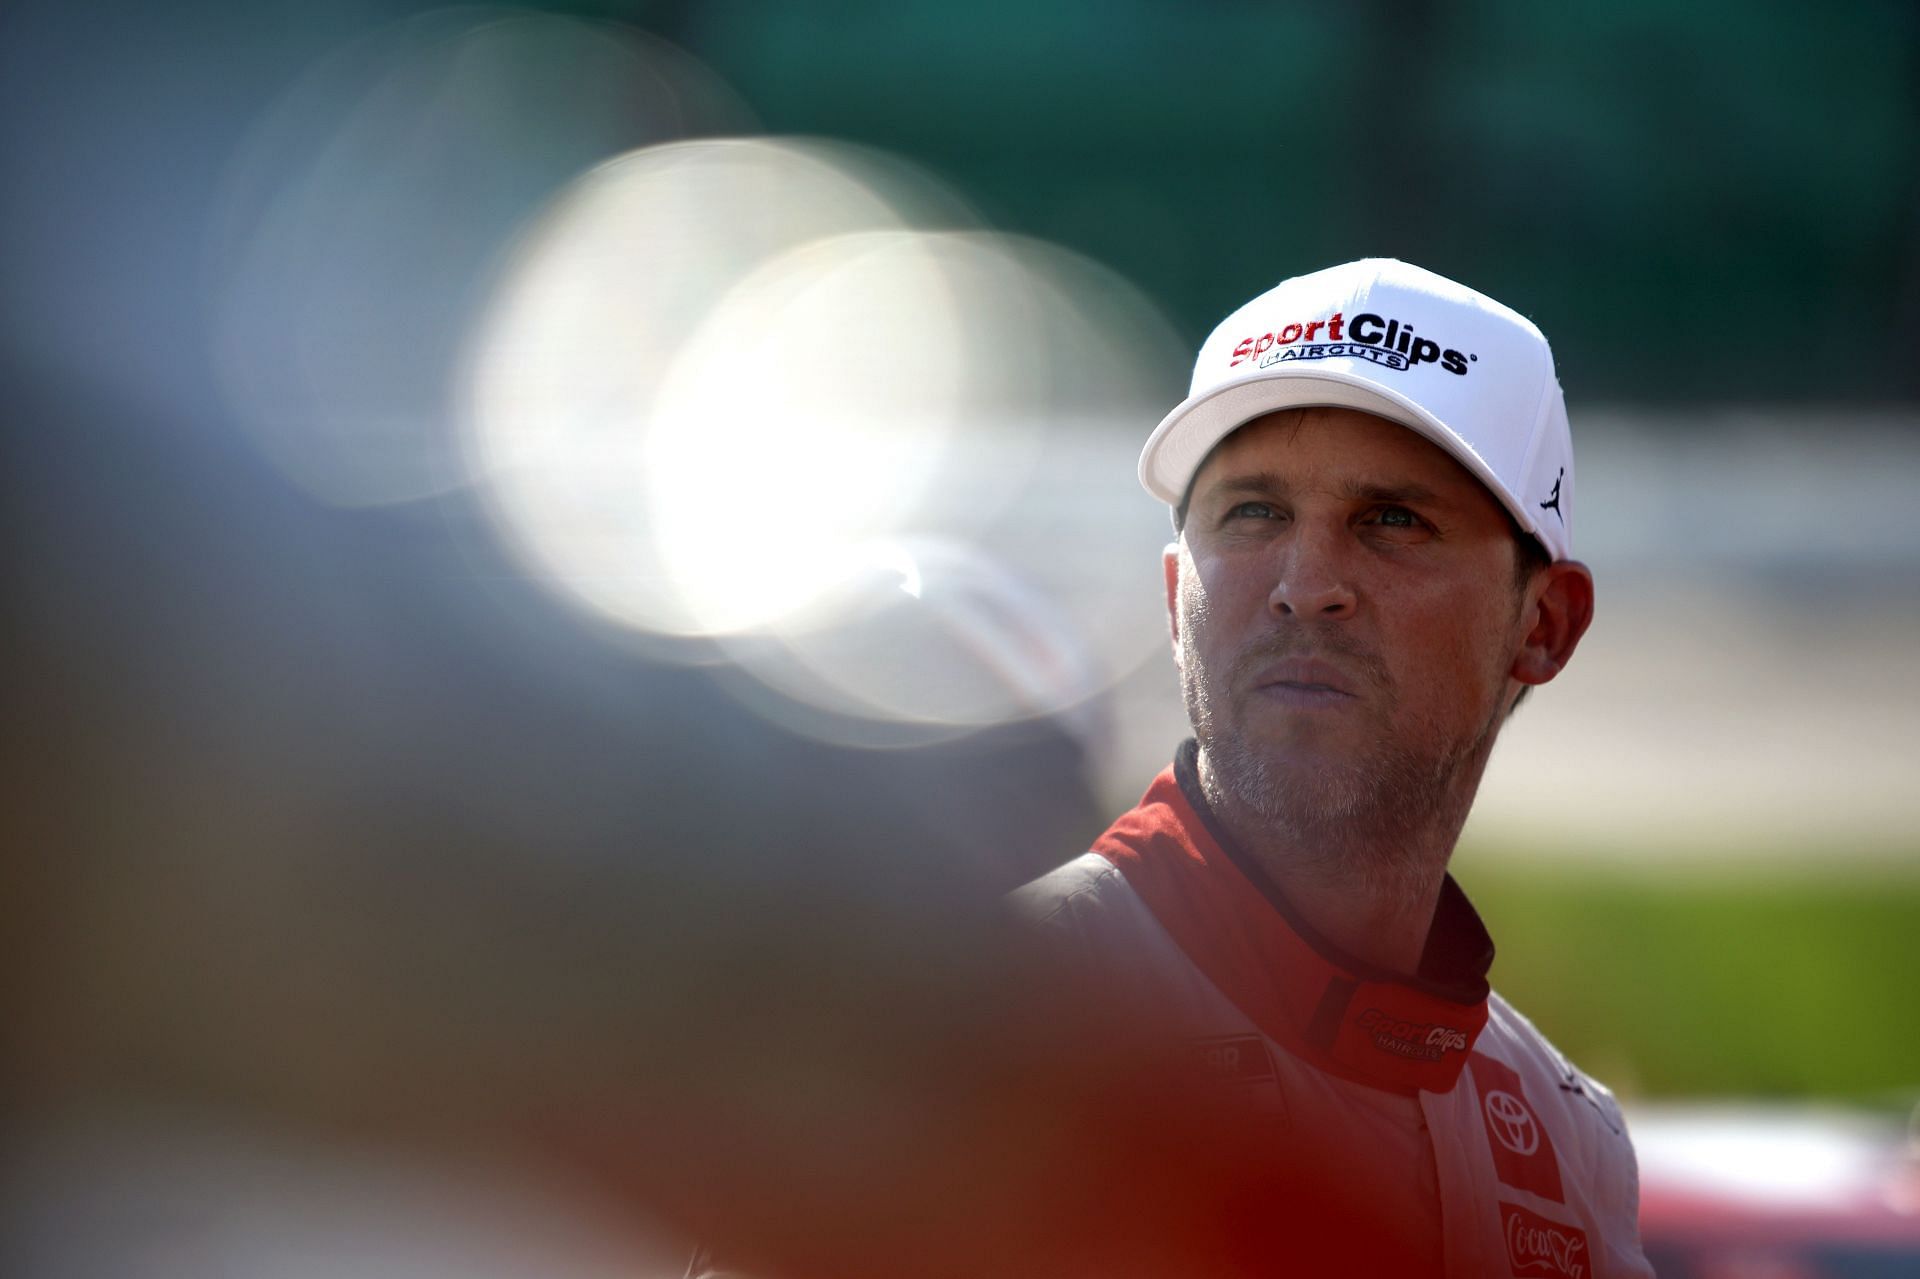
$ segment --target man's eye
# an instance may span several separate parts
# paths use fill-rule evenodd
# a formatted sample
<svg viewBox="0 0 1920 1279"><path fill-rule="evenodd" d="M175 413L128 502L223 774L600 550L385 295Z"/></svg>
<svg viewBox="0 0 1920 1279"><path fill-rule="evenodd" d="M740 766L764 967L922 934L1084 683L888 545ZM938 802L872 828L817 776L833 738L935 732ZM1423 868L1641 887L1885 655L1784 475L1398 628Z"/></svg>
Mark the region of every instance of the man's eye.
<svg viewBox="0 0 1920 1279"><path fill-rule="evenodd" d="M1228 512L1229 518L1242 518L1265 519L1275 518L1276 512L1270 504L1259 501L1247 501L1235 505Z"/></svg>
<svg viewBox="0 0 1920 1279"><path fill-rule="evenodd" d="M1381 508L1375 512L1375 522L1385 526L1399 528L1415 528L1419 526L1419 518L1404 507L1390 506Z"/></svg>

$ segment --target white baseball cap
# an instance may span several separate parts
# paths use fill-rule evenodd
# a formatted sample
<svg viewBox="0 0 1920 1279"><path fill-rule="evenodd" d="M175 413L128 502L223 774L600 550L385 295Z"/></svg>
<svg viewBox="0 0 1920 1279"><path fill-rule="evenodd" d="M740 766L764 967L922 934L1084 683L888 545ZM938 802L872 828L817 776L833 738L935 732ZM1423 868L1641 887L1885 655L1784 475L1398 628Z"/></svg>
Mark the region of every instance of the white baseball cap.
<svg viewBox="0 0 1920 1279"><path fill-rule="evenodd" d="M1181 505L1199 468L1215 445L1249 420L1279 409L1333 405L1362 410L1408 427L1445 450L1488 488L1522 527L1542 543L1555 561L1571 558L1573 455L1565 407L1547 340L1533 323L1501 303L1420 267L1391 259L1364 259L1286 280L1229 314L1200 348L1188 397L1156 427L1142 451L1138 474L1147 491L1173 508Z"/></svg>

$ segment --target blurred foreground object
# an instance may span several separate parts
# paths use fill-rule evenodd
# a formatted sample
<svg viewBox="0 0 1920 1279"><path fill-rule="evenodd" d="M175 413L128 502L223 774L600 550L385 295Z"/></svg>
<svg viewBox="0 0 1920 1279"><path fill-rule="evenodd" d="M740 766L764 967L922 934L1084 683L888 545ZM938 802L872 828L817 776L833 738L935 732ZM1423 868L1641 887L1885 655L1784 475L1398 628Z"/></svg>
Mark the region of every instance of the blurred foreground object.
<svg viewBox="0 0 1920 1279"><path fill-rule="evenodd" d="M675 1240L631 1212L616 1215L504 1161L429 1156L404 1147L328 1142L283 1131L232 1126L204 1114L192 1117L129 1110L103 1114L90 1125L12 1133L11 1157L0 1171L0 1270L19 1279L198 1279L218 1275L329 1279L379 1275L384 1279L610 1279L677 1279Z"/></svg>

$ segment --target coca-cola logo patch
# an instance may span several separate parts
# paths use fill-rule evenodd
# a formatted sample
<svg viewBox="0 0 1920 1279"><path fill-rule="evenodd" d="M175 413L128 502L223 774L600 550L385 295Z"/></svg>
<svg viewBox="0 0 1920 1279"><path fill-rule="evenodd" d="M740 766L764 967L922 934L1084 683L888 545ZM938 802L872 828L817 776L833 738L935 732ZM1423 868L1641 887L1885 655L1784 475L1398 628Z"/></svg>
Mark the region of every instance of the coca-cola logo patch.
<svg viewBox="0 0 1920 1279"><path fill-rule="evenodd" d="M1584 1279L1592 1272L1588 1243L1584 1230L1551 1220L1529 1210L1503 1201L1500 1205L1503 1231L1512 1271L1516 1276L1547 1276L1551 1279Z"/></svg>

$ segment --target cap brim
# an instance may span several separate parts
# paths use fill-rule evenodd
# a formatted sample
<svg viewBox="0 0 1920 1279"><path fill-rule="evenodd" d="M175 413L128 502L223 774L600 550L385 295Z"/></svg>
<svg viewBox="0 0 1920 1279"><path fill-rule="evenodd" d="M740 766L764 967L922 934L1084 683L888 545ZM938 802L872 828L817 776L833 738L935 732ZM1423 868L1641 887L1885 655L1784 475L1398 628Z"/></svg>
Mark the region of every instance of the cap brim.
<svg viewBox="0 0 1920 1279"><path fill-rule="evenodd" d="M1144 446L1137 469L1141 483L1155 498L1178 508L1205 458L1221 440L1253 419L1280 410L1311 407L1345 407L1371 413L1411 429L1447 452L1487 488L1524 529L1538 537L1540 532L1534 520L1466 440L1445 423L1405 397L1359 375L1321 368L1247 377L1182 402L1159 423Z"/></svg>

